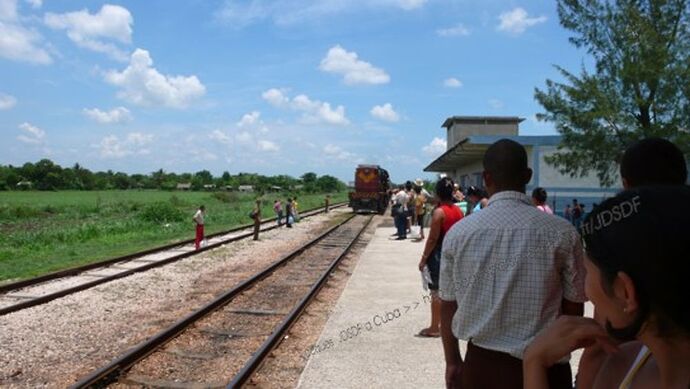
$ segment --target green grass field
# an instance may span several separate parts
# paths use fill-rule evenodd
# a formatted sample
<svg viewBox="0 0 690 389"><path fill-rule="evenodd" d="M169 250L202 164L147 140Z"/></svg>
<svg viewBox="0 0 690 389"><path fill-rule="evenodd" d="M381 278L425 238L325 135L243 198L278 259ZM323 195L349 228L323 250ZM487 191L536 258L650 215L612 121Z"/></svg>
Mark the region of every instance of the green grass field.
<svg viewBox="0 0 690 389"><path fill-rule="evenodd" d="M194 226L191 218L199 205L205 204L207 212L205 231L207 235L252 222L248 215L254 206L256 195L221 192L192 192L136 191L123 191L0 192L0 281L21 279L118 256L194 237ZM298 195L299 210L304 210L323 205L325 194ZM273 217L272 204L278 197L284 202L289 194L268 194L263 197L262 208L262 217ZM347 194L343 192L331 195L331 203L347 200Z"/></svg>

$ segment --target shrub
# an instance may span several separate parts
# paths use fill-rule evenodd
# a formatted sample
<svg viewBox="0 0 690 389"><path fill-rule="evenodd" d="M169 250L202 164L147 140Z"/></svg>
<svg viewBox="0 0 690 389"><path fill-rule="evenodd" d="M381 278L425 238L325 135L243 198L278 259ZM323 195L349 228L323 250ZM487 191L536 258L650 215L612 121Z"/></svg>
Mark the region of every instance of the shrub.
<svg viewBox="0 0 690 389"><path fill-rule="evenodd" d="M171 204L176 207L184 207L189 205L189 202L185 200L181 199L176 195L172 195L169 199L170 204Z"/></svg>
<svg viewBox="0 0 690 389"><path fill-rule="evenodd" d="M156 202L148 205L141 211L140 216L144 221L156 223L160 223L179 222L185 220L185 214L170 203L168 202Z"/></svg>
<svg viewBox="0 0 690 389"><path fill-rule="evenodd" d="M236 202L239 200L239 196L235 193L231 192L213 192L213 197L220 201L224 203L231 203Z"/></svg>

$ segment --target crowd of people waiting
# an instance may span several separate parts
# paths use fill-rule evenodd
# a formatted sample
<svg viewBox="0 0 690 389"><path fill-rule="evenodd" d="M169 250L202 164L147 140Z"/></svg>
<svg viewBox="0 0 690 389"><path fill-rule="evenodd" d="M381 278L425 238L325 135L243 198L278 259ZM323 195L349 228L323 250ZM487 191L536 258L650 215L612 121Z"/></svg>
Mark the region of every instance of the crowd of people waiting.
<svg viewBox="0 0 690 389"><path fill-rule="evenodd" d="M690 388L690 302L686 277L690 272L690 187L686 186L687 166L683 153L671 142L656 137L639 141L627 149L619 164L624 191L596 206L586 216L583 207L574 200L569 219L554 216L542 187L534 189L531 200L525 192L532 175L524 146L506 138L491 145L483 158L485 193L471 186L464 194L449 177L439 179L433 198L411 182L397 190L392 199L397 232L394 239L405 239L419 213L416 200L420 195L431 220L428 236L418 269L430 275L429 287L432 291L431 324L417 335L442 338L446 366L446 384L454 388L573 388L569 353L585 346L574 385L578 388ZM588 299L594 306L594 318L583 318L584 304ZM468 340L466 355L461 358L458 339Z"/></svg>

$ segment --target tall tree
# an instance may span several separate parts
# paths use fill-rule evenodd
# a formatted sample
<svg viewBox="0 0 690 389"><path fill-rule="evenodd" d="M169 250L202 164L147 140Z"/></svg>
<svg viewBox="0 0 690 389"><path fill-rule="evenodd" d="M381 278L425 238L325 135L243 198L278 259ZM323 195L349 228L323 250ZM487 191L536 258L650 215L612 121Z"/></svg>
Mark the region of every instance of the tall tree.
<svg viewBox="0 0 690 389"><path fill-rule="evenodd" d="M558 12L562 26L574 33L569 39L576 47L585 49L593 58L595 65L593 70L582 69L579 76L556 65L566 82L547 80L545 90L536 89L534 96L547 112L537 115L539 119L553 122L563 137L558 152L546 160L572 176L583 176L592 171L596 173L602 185L611 186L617 181L617 163L624 149L633 142L642 138L654 136L667 138L675 143L687 154L690 150L690 0L558 0Z"/></svg>

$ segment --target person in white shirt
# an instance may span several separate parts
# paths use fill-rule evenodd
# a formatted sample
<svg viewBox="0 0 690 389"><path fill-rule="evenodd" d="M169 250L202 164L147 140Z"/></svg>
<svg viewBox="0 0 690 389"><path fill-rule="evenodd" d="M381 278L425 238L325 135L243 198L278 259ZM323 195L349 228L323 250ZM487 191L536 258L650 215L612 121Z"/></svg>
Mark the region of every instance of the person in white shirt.
<svg viewBox="0 0 690 389"><path fill-rule="evenodd" d="M503 139L490 146L484 157L484 180L490 199L486 208L458 222L448 231L443 242L439 295L442 300L441 313L441 330L446 360L446 379L450 387L479 388L522 388L522 361L524 350L538 333L563 314L582 315L585 299L583 253L578 233L566 220L549 215L536 209L524 192L532 174L527 163L527 154L523 146L511 140ZM549 368L550 388L571 388L572 383L570 367L565 359ZM458 339L468 340L468 347L464 362L460 357Z"/></svg>
<svg viewBox="0 0 690 389"><path fill-rule="evenodd" d="M393 197L392 213L397 231L395 240L406 240L407 216L407 210L408 196L405 190L404 186L400 186L399 190Z"/></svg>
<svg viewBox="0 0 690 389"><path fill-rule="evenodd" d="M201 205L193 216L193 220L196 224L196 230L195 247L197 251L200 247L201 243L204 239L204 226L205 206Z"/></svg>

